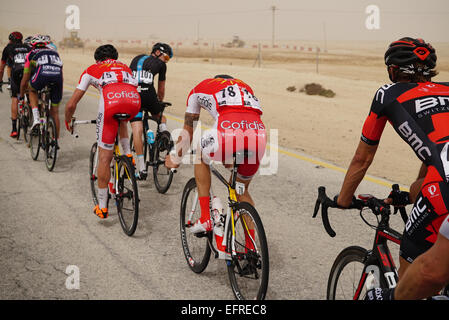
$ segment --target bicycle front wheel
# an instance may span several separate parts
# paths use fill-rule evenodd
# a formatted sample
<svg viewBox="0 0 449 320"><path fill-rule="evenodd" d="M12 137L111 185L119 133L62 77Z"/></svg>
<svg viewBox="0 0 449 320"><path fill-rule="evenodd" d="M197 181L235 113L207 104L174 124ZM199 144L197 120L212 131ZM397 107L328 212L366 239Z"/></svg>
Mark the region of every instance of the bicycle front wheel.
<svg viewBox="0 0 449 320"><path fill-rule="evenodd" d="M45 150L46 158L45 160L48 171L52 171L54 168L56 162L57 154L57 146L56 129L56 125L54 119L50 116L46 125L45 140Z"/></svg>
<svg viewBox="0 0 449 320"><path fill-rule="evenodd" d="M121 156L118 162L117 173L118 178L116 200L117 210L121 226L123 230L128 236L132 236L137 228L139 209L139 204L138 189L133 165L130 159L126 156Z"/></svg>
<svg viewBox="0 0 449 320"><path fill-rule="evenodd" d="M254 207L250 203L242 202L236 204L234 208L234 221L230 221L227 232L227 250L231 255L231 259L226 261L231 286L236 299L241 300L262 300L265 298L268 286L269 276L269 264L268 245L264 229L259 215Z"/></svg>
<svg viewBox="0 0 449 320"><path fill-rule="evenodd" d="M31 130L30 135L30 153L33 160L37 160L39 153L41 145L41 131L39 125L37 125Z"/></svg>
<svg viewBox="0 0 449 320"><path fill-rule="evenodd" d="M155 150L154 151L153 172L153 176L155 185L158 192L163 194L167 192L171 184L173 177L173 172L165 166L165 158L169 153L173 145L173 143L170 134L167 132L161 132L156 138L154 145Z"/></svg>
<svg viewBox="0 0 449 320"><path fill-rule="evenodd" d="M200 218L201 214L200 205L199 205L197 188L195 178L191 178L187 183L184 189L181 202L180 219L180 225L181 241L185 257L188 265L191 270L196 273L200 273L205 270L210 260L211 250L208 243L211 239L211 233L198 235L192 234L188 229Z"/></svg>
<svg viewBox="0 0 449 320"><path fill-rule="evenodd" d="M98 147L96 141L92 146L91 148L89 162L89 172L90 182L92 197L94 204L94 206L98 205L98 200L97 196L98 192L98 178L97 174L98 158Z"/></svg>
<svg viewBox="0 0 449 320"><path fill-rule="evenodd" d="M366 249L357 246L353 246L345 249L338 255L334 262L328 279L327 296L327 300L356 300L363 299L366 294L365 282L367 274L364 272L365 268L365 263L368 252Z"/></svg>

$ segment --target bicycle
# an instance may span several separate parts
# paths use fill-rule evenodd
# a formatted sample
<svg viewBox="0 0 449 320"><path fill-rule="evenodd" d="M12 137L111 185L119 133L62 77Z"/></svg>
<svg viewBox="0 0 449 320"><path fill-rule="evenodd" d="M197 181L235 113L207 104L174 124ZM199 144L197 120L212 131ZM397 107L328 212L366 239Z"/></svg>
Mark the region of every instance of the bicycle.
<svg viewBox="0 0 449 320"><path fill-rule="evenodd" d="M159 126L160 125L164 109L172 104L168 102L160 102L162 109L159 117L155 118L149 115L149 111L144 110L142 122L143 122L143 152L145 164L145 170L148 170L149 166L153 168L153 177L156 188L159 193L163 194L167 192L172 182L173 176L176 170L171 170L165 167L165 160L166 156L174 146L174 144L169 133L165 131L160 131ZM148 120L154 120L157 124L157 128L156 135L152 143L149 142L146 134L149 128ZM131 134L130 143L131 150L135 153L135 150L133 142L133 134ZM142 177L143 181L147 177Z"/></svg>
<svg viewBox="0 0 449 320"><path fill-rule="evenodd" d="M364 299L366 294L366 290L374 287L387 288L392 288L396 287L398 280L398 272L387 244L388 240L394 243L400 245L402 237L401 233L389 227L389 223L391 214L396 214L399 210L403 222L406 223L408 218L404 207L396 207L392 213L389 205L382 200L368 194L360 194L357 199L354 199L350 207L351 208L360 210L360 216L365 224L376 230L373 246L370 250L357 246L351 246L344 249L337 256L331 268L328 280L327 291L327 300L332 300L349 299L355 300ZM321 211L322 221L326 231L331 237L335 237L336 233L332 228L329 222L328 215L328 207L336 208L335 202L326 196L325 187L322 186L318 188L318 197L314 209L313 218L315 218L321 205ZM377 217L377 225L370 224L363 216L364 209L368 209ZM392 189L393 193L400 192L398 184L393 184ZM447 287L444 291L444 295L448 294Z"/></svg>
<svg viewBox="0 0 449 320"><path fill-rule="evenodd" d="M29 138L29 134L28 129L31 126L32 122L32 112L29 103L28 95L26 93L23 103L19 102L18 109L18 118L17 135L16 137L18 141L20 137L21 130L23 130L24 142L28 142Z"/></svg>
<svg viewBox="0 0 449 320"><path fill-rule="evenodd" d="M56 125L54 120L50 113L51 104L50 99L50 88L48 84L38 93L39 97L39 104L40 124L32 129L30 133L30 152L33 160L37 160L39 155L40 147L45 151L45 161L48 171L53 171L56 162L58 146L58 142L56 136Z"/></svg>
<svg viewBox="0 0 449 320"><path fill-rule="evenodd" d="M111 163L111 177L114 177L113 188L113 193L109 188L108 203L110 198L114 198L120 223L123 231L126 235L131 236L134 234L138 224L139 206L139 201L138 188L132 159L127 156L120 153L119 142L119 133L118 131L114 142L113 159ZM89 160L89 173L92 198L95 206L99 204L97 196L97 192L98 186L97 182L98 152L98 145L96 141L91 148ZM75 126L79 124L96 124L97 120L77 120L73 117L71 126L72 130L72 135L77 139L79 135L74 132ZM129 119L130 115L119 113L112 116L119 122Z"/></svg>
<svg viewBox="0 0 449 320"><path fill-rule="evenodd" d="M9 80L5 82L1 81L0 82L0 93L3 93L3 90L2 85L10 85L10 81ZM8 87L8 90L11 91L11 89L12 88Z"/></svg>
<svg viewBox="0 0 449 320"><path fill-rule="evenodd" d="M235 298L239 300L250 299L256 299L263 300L266 295L269 277L269 260L267 238L259 214L251 204L237 201L237 194L243 194L245 185L236 181L237 169L241 159L249 156L248 152L238 152L233 155L233 166L231 170L231 179L229 184L211 163L210 167L211 171L228 189L228 203L226 214L220 214L219 221L214 218L214 230L218 226L223 232L223 240L222 244L226 244L226 252L221 256L213 244L214 232L192 234L188 230L201 215L198 203L198 195L195 178L191 178L185 186L182 196L180 215L180 225L181 241L185 257L189 268L196 273L200 273L205 270L209 262L212 251L215 257L226 261L229 279ZM213 194L211 189L211 199L213 199Z"/></svg>

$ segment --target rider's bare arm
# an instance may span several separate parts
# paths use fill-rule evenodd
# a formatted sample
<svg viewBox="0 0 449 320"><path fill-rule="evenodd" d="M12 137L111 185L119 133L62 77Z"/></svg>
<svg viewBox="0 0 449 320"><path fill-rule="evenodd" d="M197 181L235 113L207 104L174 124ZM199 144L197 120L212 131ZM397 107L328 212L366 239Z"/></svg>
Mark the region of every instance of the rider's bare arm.
<svg viewBox="0 0 449 320"><path fill-rule="evenodd" d="M372 162L374 157L377 150L378 145L370 145L362 141L360 141L346 174L337 202L339 206L343 207L347 207L351 204L353 196L358 186L363 179L368 169Z"/></svg>
<svg viewBox="0 0 449 320"><path fill-rule="evenodd" d="M84 95L85 91L76 88L72 96L66 104L65 111L65 119L66 123L70 123L73 115L75 113L76 107L78 103Z"/></svg>
<svg viewBox="0 0 449 320"><path fill-rule="evenodd" d="M157 94L159 101L164 101L165 93L165 80L163 81L158 81L158 87Z"/></svg>

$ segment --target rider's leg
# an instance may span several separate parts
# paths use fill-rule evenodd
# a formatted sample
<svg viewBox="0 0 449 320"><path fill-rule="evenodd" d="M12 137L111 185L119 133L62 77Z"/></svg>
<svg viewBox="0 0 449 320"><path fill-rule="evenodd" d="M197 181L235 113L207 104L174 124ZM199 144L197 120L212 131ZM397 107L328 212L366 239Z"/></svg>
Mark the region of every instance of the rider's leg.
<svg viewBox="0 0 449 320"><path fill-rule="evenodd" d="M28 90L29 101L32 109L33 117L33 122L32 127L33 127L38 124L39 124L40 118L38 106L38 96L36 91L30 87L30 90Z"/></svg>
<svg viewBox="0 0 449 320"><path fill-rule="evenodd" d="M208 231L212 231L212 225L210 217L210 197L211 175L209 165L205 163L202 159L198 159L195 162L194 169L195 179L197 184L198 196L198 200L200 205L201 215L200 219L190 228L191 232L195 233Z"/></svg>
<svg viewBox="0 0 449 320"><path fill-rule="evenodd" d="M142 120L134 120L136 121L131 121L131 125L133 136L133 142L134 148L136 155L137 168L139 172L145 171L145 164L143 150L143 143L142 139L143 135L143 124Z"/></svg>
<svg viewBox="0 0 449 320"><path fill-rule="evenodd" d="M17 126L18 108L18 100L16 97L12 97L11 106L11 112L12 128L12 132L17 132Z"/></svg>
<svg viewBox="0 0 449 320"><path fill-rule="evenodd" d="M122 121L124 122L120 122L119 131L120 142L120 146L122 147L123 154L128 155L132 154L131 153L131 148L130 148L128 132L127 123L127 122Z"/></svg>
<svg viewBox="0 0 449 320"><path fill-rule="evenodd" d="M113 157L113 150L105 149L101 147L98 147L98 166L97 170L98 180L98 193L99 207L102 209L107 208L108 190L108 183L110 179L111 175L111 171L110 167L111 161Z"/></svg>

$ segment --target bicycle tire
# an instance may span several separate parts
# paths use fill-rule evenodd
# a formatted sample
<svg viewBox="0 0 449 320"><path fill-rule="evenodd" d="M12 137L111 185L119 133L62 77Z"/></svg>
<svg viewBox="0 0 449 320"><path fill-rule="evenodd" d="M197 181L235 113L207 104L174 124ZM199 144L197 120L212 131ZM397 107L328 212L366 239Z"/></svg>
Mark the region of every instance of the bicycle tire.
<svg viewBox="0 0 449 320"><path fill-rule="evenodd" d="M92 146L91 148L89 160L89 172L91 191L92 195L92 199L94 203L94 206L98 205L98 196L97 198L98 182L97 170L98 164L98 158L97 154L98 150L97 142L95 142Z"/></svg>
<svg viewBox="0 0 449 320"><path fill-rule="evenodd" d="M361 277L364 273L366 259L369 251L359 246L352 246L346 248L339 253L333 264L328 278L327 295L327 300L356 300L361 298L363 299L365 295L363 292L365 285L365 277ZM353 263L356 263L352 270L347 266ZM346 279L349 280L349 285L346 284ZM344 269L348 274L345 272L343 276L342 275Z"/></svg>
<svg viewBox="0 0 449 320"><path fill-rule="evenodd" d="M192 271L199 274L205 270L210 260L211 250L208 243L212 239L212 235L210 232L207 236L201 237L191 234L188 229L200 216L200 207L197 199L196 202L195 216L192 216L191 220L191 224L187 225L185 221L192 209L189 204L194 205L196 185L195 178L191 178L186 184L184 188L181 201L180 218L180 225L181 243L187 264ZM193 195L193 198L189 197Z"/></svg>
<svg viewBox="0 0 449 320"><path fill-rule="evenodd" d="M31 122L32 112L30 106L27 104L26 103L23 107L22 126L24 139L26 143L27 142L29 141L29 134L28 129L30 126Z"/></svg>
<svg viewBox="0 0 449 320"><path fill-rule="evenodd" d="M173 178L174 173L169 169L165 167L165 159L166 155L170 152L173 143L169 134L162 133L157 135L156 140L154 144L154 155L153 164L154 162L153 171L153 177L156 188L160 194L164 194L167 192L171 185Z"/></svg>
<svg viewBox="0 0 449 320"><path fill-rule="evenodd" d="M33 128L30 132L30 153L33 160L37 160L38 158L41 145L41 132L40 127L38 124L37 126Z"/></svg>
<svg viewBox="0 0 449 320"><path fill-rule="evenodd" d="M56 129L56 125L53 117L49 116L45 129L45 154L46 158L45 160L47 169L51 172L54 169L57 157L57 146Z"/></svg>
<svg viewBox="0 0 449 320"><path fill-rule="evenodd" d="M264 300L268 289L269 273L269 262L268 245L263 225L257 210L250 204L246 202L239 202L234 207L234 217L235 239L233 239L233 229L230 222L227 233L227 251L231 255L231 259L226 261L229 279L235 298L239 300ZM250 217L254 228L254 235L250 235L248 226L248 220L244 217ZM249 248L245 240L247 235L251 237L256 245L251 244ZM251 280L245 282L244 279Z"/></svg>
<svg viewBox="0 0 449 320"><path fill-rule="evenodd" d="M123 230L126 235L131 236L134 234L138 224L139 206L139 201L137 181L135 175L134 167L130 159L126 156L120 156L118 162L117 168L118 172L118 179L116 201L117 210L120 223ZM125 199L128 199L131 203L132 209L124 207ZM128 214L132 214L131 219L128 219ZM129 182L129 186L125 186L125 182Z"/></svg>

